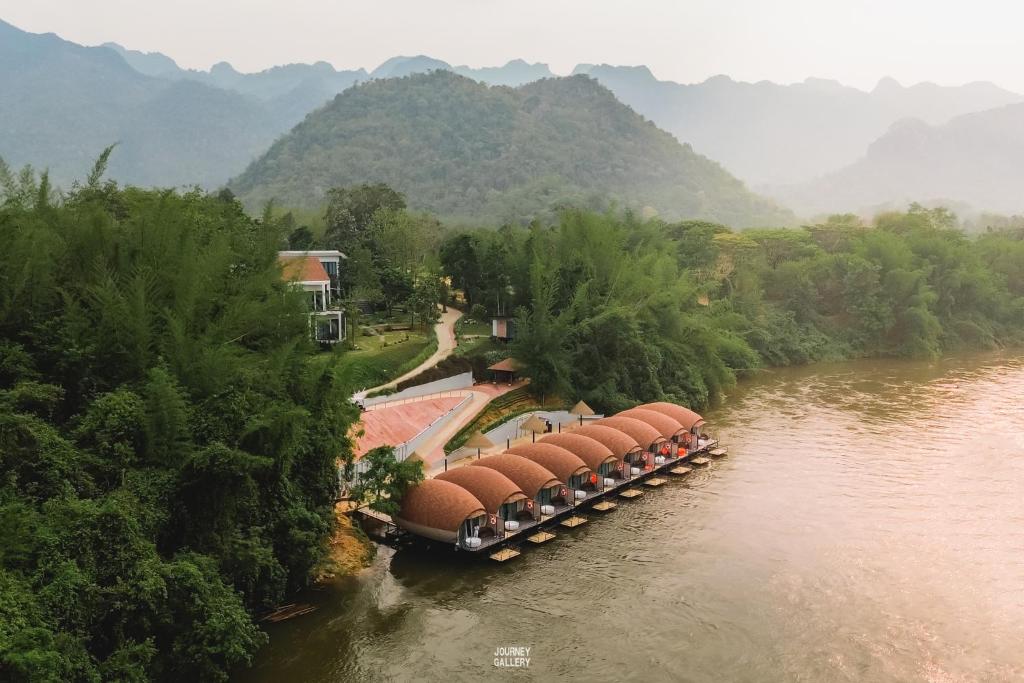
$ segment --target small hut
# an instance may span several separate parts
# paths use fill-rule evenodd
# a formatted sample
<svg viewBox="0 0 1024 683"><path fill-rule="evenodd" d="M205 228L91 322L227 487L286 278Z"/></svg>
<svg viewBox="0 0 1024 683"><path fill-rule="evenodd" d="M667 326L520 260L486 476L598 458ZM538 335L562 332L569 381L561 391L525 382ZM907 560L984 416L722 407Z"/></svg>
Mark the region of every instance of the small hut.
<svg viewBox="0 0 1024 683"><path fill-rule="evenodd" d="M520 369L520 364L511 358L507 358L488 367L488 369L491 373L492 383L497 383L502 382L510 385L514 383L518 372Z"/></svg>
<svg viewBox="0 0 1024 683"><path fill-rule="evenodd" d="M456 484L436 479L426 479L406 491L402 499L401 508L394 520L398 526L422 537L446 543L452 543L467 549L478 548L481 544L479 532L487 521L485 508L472 494Z"/></svg>

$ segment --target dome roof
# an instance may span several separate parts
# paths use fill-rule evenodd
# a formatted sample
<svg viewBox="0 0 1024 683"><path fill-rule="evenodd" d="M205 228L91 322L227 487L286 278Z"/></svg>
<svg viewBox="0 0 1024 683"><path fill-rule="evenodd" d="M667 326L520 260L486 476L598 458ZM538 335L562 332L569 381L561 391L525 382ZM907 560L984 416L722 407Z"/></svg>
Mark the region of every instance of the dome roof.
<svg viewBox="0 0 1024 683"><path fill-rule="evenodd" d="M597 472L603 464L620 460L607 446L592 438L576 432L547 434L539 443L549 443L567 450L579 457L592 470Z"/></svg>
<svg viewBox="0 0 1024 683"><path fill-rule="evenodd" d="M420 526L452 532L457 532L462 522L469 518L484 515L485 510L482 504L469 492L456 484L436 479L426 479L407 490L402 499L401 510L396 516L396 522L405 521Z"/></svg>
<svg viewBox="0 0 1024 683"><path fill-rule="evenodd" d="M553 444L543 442L523 444L510 448L505 452L520 456L538 464L554 474L561 482L568 482L572 476L587 473L590 469L584 461L570 451Z"/></svg>
<svg viewBox="0 0 1024 683"><path fill-rule="evenodd" d="M602 426L595 423L588 423L572 432L572 434L584 436L597 441L609 449L618 459L622 459L628 453L641 450L640 445L631 437L625 433L607 426Z"/></svg>
<svg viewBox="0 0 1024 683"><path fill-rule="evenodd" d="M655 429L666 439L670 439L689 430L676 420L665 414L655 411L637 407L617 413L615 417L627 417L636 419L649 425Z"/></svg>
<svg viewBox="0 0 1024 683"><path fill-rule="evenodd" d="M667 402L655 402L646 404L637 407L647 410L658 412L669 416L676 420L688 430L692 429L696 425L703 422L703 418L700 415L689 409L679 405Z"/></svg>
<svg viewBox="0 0 1024 683"><path fill-rule="evenodd" d="M484 507L487 512L497 512L502 504L520 500L528 498L515 483L495 469L483 467L476 468L470 467L458 467L436 475L434 479L453 483L463 488L475 497Z"/></svg>
<svg viewBox="0 0 1024 683"><path fill-rule="evenodd" d="M520 456L504 453L485 457L472 463L471 467L486 467L496 470L504 475L518 486L520 490L530 498L536 498L541 489L563 484L557 477L544 467Z"/></svg>
<svg viewBox="0 0 1024 683"><path fill-rule="evenodd" d="M666 439L653 427L637 419L628 417L614 416L600 419L593 423L597 425L610 427L618 430L632 437L642 448L647 449L653 445Z"/></svg>

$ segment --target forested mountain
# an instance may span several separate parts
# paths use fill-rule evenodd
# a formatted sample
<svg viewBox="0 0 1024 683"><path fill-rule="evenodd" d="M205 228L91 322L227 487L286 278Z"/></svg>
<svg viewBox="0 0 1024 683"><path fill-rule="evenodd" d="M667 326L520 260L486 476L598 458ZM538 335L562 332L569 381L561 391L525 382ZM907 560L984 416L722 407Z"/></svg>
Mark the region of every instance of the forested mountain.
<svg viewBox="0 0 1024 683"><path fill-rule="evenodd" d="M519 88L493 87L444 71L364 84L339 95L331 104L308 117L230 184L252 208L272 198L289 205L320 205L328 188L366 182L384 182L407 195L411 208L428 210L445 217L520 222L547 213L558 204L599 207L610 201L638 210L652 209L667 217L706 217L741 226L791 223L793 216L752 193L717 164L697 154L620 102L606 89L585 76L537 81Z"/></svg>
<svg viewBox="0 0 1024 683"><path fill-rule="evenodd" d="M27 163L50 169L53 180L63 185L87 171L104 147L116 142L120 145L111 159L110 176L142 185L170 185L193 184L217 186L268 146L280 129L265 106L234 92L194 82L149 77L130 67L115 51L102 47L83 47L51 35L29 34L0 21L0 156L15 168Z"/></svg>
<svg viewBox="0 0 1024 683"><path fill-rule="evenodd" d="M892 79L884 79L869 93L828 80L809 79L802 83L782 85L769 82L743 83L721 75L691 86L656 79L646 67L631 67L580 65L575 72L588 74L611 90L621 100L680 139L692 144L695 150L723 164L731 172L755 187L803 182L846 166L862 156L866 147L900 119L915 117L936 125L957 116L1022 101L1022 97L987 83L973 83L957 87L943 87L926 82L905 88Z"/></svg>
<svg viewBox="0 0 1024 683"><path fill-rule="evenodd" d="M976 209L1012 214L1024 212L1024 165L1024 103L958 117L942 126L932 126L920 120L900 121L869 147L864 157L846 168L807 184L779 190L778 194L807 213L841 210L855 211L886 204L904 204L909 201L939 200L947 205L965 203Z"/></svg>

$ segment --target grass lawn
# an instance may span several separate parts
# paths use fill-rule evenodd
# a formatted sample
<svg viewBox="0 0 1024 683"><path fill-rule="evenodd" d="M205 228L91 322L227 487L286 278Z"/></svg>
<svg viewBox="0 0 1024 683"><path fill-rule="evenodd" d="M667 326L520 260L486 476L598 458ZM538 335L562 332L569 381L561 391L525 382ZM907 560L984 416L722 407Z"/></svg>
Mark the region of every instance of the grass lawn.
<svg viewBox="0 0 1024 683"><path fill-rule="evenodd" d="M345 386L354 391L379 385L401 375L416 366L436 350L436 338L430 334L417 330L384 333L385 346L379 337L357 337L355 349L338 348L315 357L315 361L322 362L337 361L336 370Z"/></svg>
<svg viewBox="0 0 1024 683"><path fill-rule="evenodd" d="M492 331L492 327L489 321L464 320L460 320L458 326L458 331L460 335L468 335L489 337Z"/></svg>

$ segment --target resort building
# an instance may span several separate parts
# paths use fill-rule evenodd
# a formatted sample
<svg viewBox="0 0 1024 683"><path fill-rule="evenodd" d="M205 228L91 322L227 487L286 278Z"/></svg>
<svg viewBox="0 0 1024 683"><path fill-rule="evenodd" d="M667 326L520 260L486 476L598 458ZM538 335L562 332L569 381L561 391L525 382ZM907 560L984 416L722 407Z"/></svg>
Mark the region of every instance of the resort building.
<svg viewBox="0 0 1024 683"><path fill-rule="evenodd" d="M684 447L685 452L693 452L698 446L704 422L702 416L687 408L669 402L654 402L638 406L638 408L660 413L669 416L681 424L688 431L680 437L678 443Z"/></svg>
<svg viewBox="0 0 1024 683"><path fill-rule="evenodd" d="M550 472L560 481L568 486L570 500L581 501L597 494L600 490L597 473L591 470L585 462L573 453L552 443L541 442L518 445L508 449L506 453L520 456L540 465Z"/></svg>
<svg viewBox="0 0 1024 683"><path fill-rule="evenodd" d="M320 250L318 251L281 251L278 255L284 279L303 290L307 294L310 313L310 325L311 333L315 341L325 344L332 344L345 340L346 326L344 311L341 307L339 276L342 260L346 258L342 252L334 250Z"/></svg>
<svg viewBox="0 0 1024 683"><path fill-rule="evenodd" d="M485 541L489 536L499 539L504 538L506 532L523 529L536 523L531 510L527 506L528 497L514 482L495 469L483 467L461 467L448 470L437 475L435 479L456 484L472 494L484 507L488 515L486 527L480 529L480 535Z"/></svg>
<svg viewBox="0 0 1024 683"><path fill-rule="evenodd" d="M602 426L595 423L588 423L573 431L572 434L588 437L600 443L610 450L616 458L617 473L608 476L617 479L627 479L631 478L630 469L630 464L639 459L642 449L635 439L623 432L608 426Z"/></svg>
<svg viewBox="0 0 1024 683"><path fill-rule="evenodd" d="M654 466L654 453L658 451L658 446L667 441L655 428L635 418L623 417L619 415L603 418L594 422L593 426L606 426L617 430L630 436L641 446L641 452L632 458L627 458L630 468L630 473L633 477Z"/></svg>
<svg viewBox="0 0 1024 683"><path fill-rule="evenodd" d="M633 408L618 413L615 417L626 417L636 419L647 424L657 430L666 440L655 452L655 464L660 464L669 459L677 457L677 445L684 440L689 430L670 416L654 411L642 408Z"/></svg>
<svg viewBox="0 0 1024 683"><path fill-rule="evenodd" d="M401 508L394 520L399 526L425 538L445 543L456 544L467 549L481 546L480 529L487 524L487 516L483 505L471 494L459 485L436 479L426 479L408 490L402 498Z"/></svg>
<svg viewBox="0 0 1024 683"><path fill-rule="evenodd" d="M600 490L613 485L617 479L622 479L622 460L616 457L612 451L600 442L578 433L565 432L549 434L543 437L539 443L543 443L555 445L572 453L585 463L590 470L598 475Z"/></svg>
<svg viewBox="0 0 1024 683"><path fill-rule="evenodd" d="M472 467L486 467L496 470L514 482L529 498L527 506L537 519L557 514L570 508L572 504L566 483L559 480L552 472L526 458L508 453L498 454L472 462Z"/></svg>

